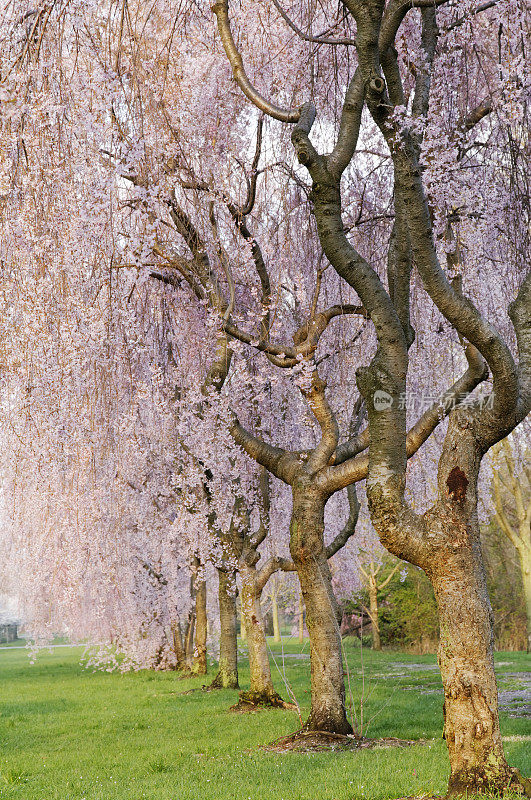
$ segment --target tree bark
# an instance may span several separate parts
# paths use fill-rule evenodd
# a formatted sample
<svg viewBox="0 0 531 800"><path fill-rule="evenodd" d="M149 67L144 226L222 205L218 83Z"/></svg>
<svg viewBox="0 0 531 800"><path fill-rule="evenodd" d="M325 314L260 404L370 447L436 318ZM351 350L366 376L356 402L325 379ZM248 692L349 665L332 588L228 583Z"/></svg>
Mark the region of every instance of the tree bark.
<svg viewBox="0 0 531 800"><path fill-rule="evenodd" d="M247 565L240 566L241 588L241 610L247 637L250 671L250 691L240 693L240 700L256 705L285 706L284 702L274 689L271 676L263 618L260 601L261 592L256 583L256 568Z"/></svg>
<svg viewBox="0 0 531 800"><path fill-rule="evenodd" d="M187 668L185 651L183 643L180 623L177 619L172 625L171 631L173 640L173 648L176 658L176 670L186 670Z"/></svg>
<svg viewBox="0 0 531 800"><path fill-rule="evenodd" d="M504 756L499 725L497 691L493 659L492 614L477 542L469 542L459 547L459 553L447 552L430 575L438 606L440 630L440 642L438 656L444 690L444 733L448 748L451 768L449 795L501 789L509 784L509 769ZM462 535L463 528L453 527L457 536Z"/></svg>
<svg viewBox="0 0 531 800"><path fill-rule="evenodd" d="M195 577L195 598L196 612L195 643L192 668L193 673L202 675L207 674L207 593L206 580Z"/></svg>
<svg viewBox="0 0 531 800"><path fill-rule="evenodd" d="M493 617L487 590L477 515L477 482L482 453L478 446L474 426L464 409L452 412L439 466L439 501L426 515L427 537L433 548L428 564L422 565L432 583L438 607L440 634L438 657L444 691L444 730L450 761L449 796L478 792L502 792L514 781L514 772L509 768L504 754L499 725L497 689L493 657Z"/></svg>
<svg viewBox="0 0 531 800"><path fill-rule="evenodd" d="M184 643L186 663L188 668L192 669L194 650L195 615L195 607L190 613L186 628L185 639Z"/></svg>
<svg viewBox="0 0 531 800"><path fill-rule="evenodd" d="M237 638L237 619L236 608L235 575L224 570L218 569L219 589L220 637L220 650L218 671L212 683L210 688L225 688L238 689Z"/></svg>
<svg viewBox="0 0 531 800"><path fill-rule="evenodd" d="M370 613L372 632L372 650L382 651L380 635L378 613L378 600L377 596L378 588L375 580L371 579L369 586L369 591Z"/></svg>
<svg viewBox="0 0 531 800"><path fill-rule="evenodd" d="M310 639L311 679L311 711L305 726L307 730L324 731L343 734L352 733L352 728L346 717L343 667L337 603L332 590L331 575L324 547L324 509L327 498L313 484L310 476L306 481L302 475L293 485L293 511L290 529L290 551L296 566L306 609L306 621Z"/></svg>

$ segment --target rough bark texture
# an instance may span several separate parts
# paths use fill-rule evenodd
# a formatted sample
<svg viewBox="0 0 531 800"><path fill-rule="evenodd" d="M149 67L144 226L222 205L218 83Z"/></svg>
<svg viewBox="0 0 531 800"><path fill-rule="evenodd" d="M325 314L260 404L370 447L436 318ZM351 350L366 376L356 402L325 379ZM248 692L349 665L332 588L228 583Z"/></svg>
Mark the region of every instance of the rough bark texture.
<svg viewBox="0 0 531 800"><path fill-rule="evenodd" d="M351 733L352 729L345 712L345 689L337 604L332 589L330 572L323 543L325 498L310 481L300 477L293 487L293 513L291 523L290 551L296 565L307 614L306 621L310 637L311 679L311 711L305 726L308 730L325 731L344 734Z"/></svg>
<svg viewBox="0 0 531 800"><path fill-rule="evenodd" d="M498 716L497 691L494 669L490 603L487 595L478 543L470 540L459 546L454 554L447 552L439 565L430 572L437 601L441 635L438 655L445 696L444 704L445 716L444 732L449 752L451 771L448 794L501 789L509 784L509 769L503 753ZM453 529L456 538L463 536L463 527L454 524Z"/></svg>
<svg viewBox="0 0 531 800"><path fill-rule="evenodd" d="M303 644L304 640L304 605L303 600L302 593L299 593L298 614L298 639L300 644Z"/></svg>
<svg viewBox="0 0 531 800"><path fill-rule="evenodd" d="M481 550L477 512L477 480L482 454L479 450L468 413L463 410L452 413L439 467L439 500L426 516L428 537L433 544L429 563L424 567L433 585L439 613L440 641L438 656L444 690L445 734L450 760L449 795L490 791L502 791L511 784L512 774L504 755L499 725L497 691L493 659L492 613L488 595Z"/></svg>
<svg viewBox="0 0 531 800"><path fill-rule="evenodd" d="M237 627L235 581L234 574L218 568L219 590L220 624L221 628L220 635L220 650L218 672L211 684L211 688L225 688L238 689L237 638Z"/></svg>

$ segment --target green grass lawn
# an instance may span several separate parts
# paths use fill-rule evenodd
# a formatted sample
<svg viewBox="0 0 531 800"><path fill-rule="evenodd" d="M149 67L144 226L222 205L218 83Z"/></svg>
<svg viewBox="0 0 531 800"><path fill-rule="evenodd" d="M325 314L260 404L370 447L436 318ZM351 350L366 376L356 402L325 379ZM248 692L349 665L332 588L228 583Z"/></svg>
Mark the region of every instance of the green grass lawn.
<svg viewBox="0 0 531 800"><path fill-rule="evenodd" d="M299 753L279 754L261 751L258 747L297 729L299 720L294 712L275 710L243 715L230 714L227 708L238 700L236 691L180 694L205 682L200 678L181 680L175 674L144 672L124 675L85 671L79 664L81 650L60 648L51 653L42 653L32 666L25 650L0 649L0 798L7 800L262 800L345 800L349 798L376 800L444 791L449 769L442 736L442 693L434 656L412 656L401 653L374 653L364 648L364 720L369 722L367 735L430 740L406 749L380 749L341 753ZM510 763L530 775L530 721L502 713L502 730ZM293 656L308 653L308 645L285 644L284 669L305 714L309 704L309 660ZM501 684L512 688L519 683L513 674L530 670L530 658L520 653L497 654ZM352 693L359 716L362 687L359 646L346 644ZM243 688L248 685L248 666L243 660L240 681ZM274 667L278 692L287 697L282 677ZM283 669L279 646L273 646L278 666Z"/></svg>

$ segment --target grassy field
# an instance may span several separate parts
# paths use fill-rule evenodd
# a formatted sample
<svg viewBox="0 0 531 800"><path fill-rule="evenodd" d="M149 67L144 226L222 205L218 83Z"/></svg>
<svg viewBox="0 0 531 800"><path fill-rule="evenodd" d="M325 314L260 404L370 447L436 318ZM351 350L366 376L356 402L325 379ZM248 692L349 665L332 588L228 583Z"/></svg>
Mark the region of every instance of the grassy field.
<svg viewBox="0 0 531 800"><path fill-rule="evenodd" d="M238 699L235 691L181 693L201 685L205 679L179 680L175 674L143 672L123 675L86 671L79 665L81 650L60 648L51 653L42 653L32 666L25 651L11 648L0 651L0 799L5 800L283 800L377 800L444 791L448 770L444 744L441 740L442 694L434 657L363 651L364 677L362 686L359 646L346 644L352 693L359 716L362 693L367 735L427 740L410 748L364 750L342 753L270 753L258 748L298 728L298 718L294 712L274 710L238 716L227 710ZM524 773L531 774L529 718L516 718L506 711L502 713L502 729L509 761ZM305 714L308 708L309 666L307 645L284 645L284 669ZM530 658L517 652L496 655L501 688L519 688L518 674L531 669ZM247 687L247 664L242 661L240 684ZM280 670L276 673L278 690L287 697ZM281 671L283 659L278 646L272 648Z"/></svg>

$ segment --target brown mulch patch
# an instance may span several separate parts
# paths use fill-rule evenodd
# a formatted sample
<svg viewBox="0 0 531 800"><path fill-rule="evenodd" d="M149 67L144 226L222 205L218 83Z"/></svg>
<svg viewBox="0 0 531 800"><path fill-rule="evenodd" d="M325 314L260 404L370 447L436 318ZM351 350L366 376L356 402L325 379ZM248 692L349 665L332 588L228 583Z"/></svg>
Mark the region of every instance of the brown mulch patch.
<svg viewBox="0 0 531 800"><path fill-rule="evenodd" d="M219 687L212 687L208 685L203 684L203 685L178 693L178 696L190 695L197 692L206 692L217 691Z"/></svg>
<svg viewBox="0 0 531 800"><path fill-rule="evenodd" d="M281 705L256 704L245 700L241 700L236 704L228 708L229 712L240 714L253 713L273 708L281 708L287 710L296 710L296 706L294 704L285 702Z"/></svg>
<svg viewBox="0 0 531 800"><path fill-rule="evenodd" d="M264 745L261 749L271 752L309 752L353 750L365 748L372 748L405 747L425 743L421 740L407 740L390 737L375 739L315 731L308 731L300 730L289 736L280 738L268 745Z"/></svg>

